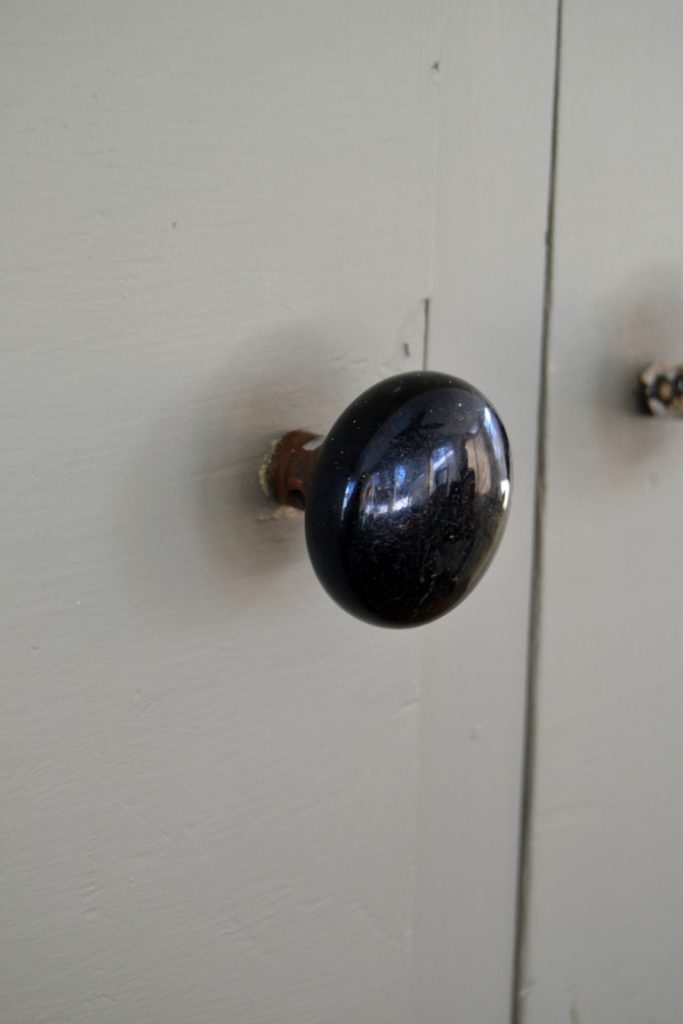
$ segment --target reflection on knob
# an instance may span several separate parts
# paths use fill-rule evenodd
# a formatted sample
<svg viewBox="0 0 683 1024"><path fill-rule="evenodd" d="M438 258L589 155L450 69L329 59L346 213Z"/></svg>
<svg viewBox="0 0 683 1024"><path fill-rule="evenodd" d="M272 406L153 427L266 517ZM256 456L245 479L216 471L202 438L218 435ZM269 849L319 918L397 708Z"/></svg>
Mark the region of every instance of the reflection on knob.
<svg viewBox="0 0 683 1024"><path fill-rule="evenodd" d="M309 432L293 431L281 438L266 461L263 477L267 492L278 502L305 509L306 543L315 572L325 589L343 608L369 623L397 627L427 624L450 610L471 592L489 564L502 536L510 500L510 453L505 429L493 406L480 392L462 380L436 372L411 372L389 378L368 389L345 410L322 442Z"/></svg>

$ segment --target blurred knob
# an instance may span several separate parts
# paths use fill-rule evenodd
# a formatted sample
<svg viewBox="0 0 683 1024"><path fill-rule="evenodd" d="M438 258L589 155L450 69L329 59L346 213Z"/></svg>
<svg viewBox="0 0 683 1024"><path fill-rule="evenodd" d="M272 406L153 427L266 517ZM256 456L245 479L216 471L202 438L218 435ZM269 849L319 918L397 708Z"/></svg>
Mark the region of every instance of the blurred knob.
<svg viewBox="0 0 683 1024"><path fill-rule="evenodd" d="M639 379L641 401L646 412L653 416L674 419L683 419L683 366L666 366L655 361L641 372Z"/></svg>
<svg viewBox="0 0 683 1024"><path fill-rule="evenodd" d="M306 431L293 431L281 438L267 458L262 478L268 494L278 502L304 509L307 547L315 571L324 588L342 607L365 622L392 627L416 626L434 620L456 606L479 582L500 542L508 512L511 485L509 445L504 427L491 403L469 383L437 372L413 372L391 377L366 390L341 415L323 441Z"/></svg>

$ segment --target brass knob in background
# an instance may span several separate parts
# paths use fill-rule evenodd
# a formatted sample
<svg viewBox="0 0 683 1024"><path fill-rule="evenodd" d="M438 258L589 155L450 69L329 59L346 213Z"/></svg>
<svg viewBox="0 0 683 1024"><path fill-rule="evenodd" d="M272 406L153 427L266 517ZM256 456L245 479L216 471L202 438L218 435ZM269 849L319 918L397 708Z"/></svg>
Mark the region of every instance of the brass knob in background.
<svg viewBox="0 0 683 1024"><path fill-rule="evenodd" d="M639 378L640 397L644 410L651 415L657 417L676 419L683 418L683 366L666 366L655 361L642 371Z"/></svg>

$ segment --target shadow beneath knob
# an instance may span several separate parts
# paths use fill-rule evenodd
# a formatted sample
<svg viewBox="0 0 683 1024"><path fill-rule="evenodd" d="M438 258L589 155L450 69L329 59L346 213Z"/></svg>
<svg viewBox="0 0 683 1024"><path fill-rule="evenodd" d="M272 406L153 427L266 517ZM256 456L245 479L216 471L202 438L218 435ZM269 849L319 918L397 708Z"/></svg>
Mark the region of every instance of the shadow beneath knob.
<svg viewBox="0 0 683 1024"><path fill-rule="evenodd" d="M301 425L323 432L340 401L326 355L330 348L317 336L281 332L227 347L235 356L223 373L204 386L191 386L149 417L149 426L132 472L127 560L136 598L182 609L183 619L239 613L248 607L287 597L300 582L290 574L312 576L305 549L302 513L277 507L261 492L257 468L271 442L291 427ZM251 348L270 354L256 370L252 361L244 371L238 365L240 353ZM280 578L289 569L287 581Z"/></svg>
<svg viewBox="0 0 683 1024"><path fill-rule="evenodd" d="M223 366L208 379L205 365L216 366L215 341L204 364L188 350L177 353L167 371L177 388L169 401L167 385L149 386L150 407L142 415L141 442L123 500L127 586L147 619L156 606L164 610L166 627L175 610L179 629L191 622L225 628L226 619L258 607L265 610L282 603L310 608L310 591L319 587L306 554L302 513L277 507L261 493L257 470L270 443L290 429L303 428L324 436L343 409L363 390L383 377L417 367L423 326L422 304L397 331L393 307L360 316L334 316L311 325L284 326L268 333L225 340Z"/></svg>

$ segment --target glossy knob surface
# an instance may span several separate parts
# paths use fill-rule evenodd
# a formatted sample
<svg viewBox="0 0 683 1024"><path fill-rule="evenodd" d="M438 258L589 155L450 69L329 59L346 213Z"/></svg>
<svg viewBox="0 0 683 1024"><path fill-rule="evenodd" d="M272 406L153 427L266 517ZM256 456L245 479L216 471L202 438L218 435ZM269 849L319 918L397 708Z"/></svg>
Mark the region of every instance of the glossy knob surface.
<svg viewBox="0 0 683 1024"><path fill-rule="evenodd" d="M510 495L510 458L506 430L491 403L476 389L462 380L436 372L413 372L389 378L369 389L348 407L334 425L321 447L306 499L306 540L313 567L326 590L345 609L367 622L394 627L416 626L434 620L458 604L475 587L491 560L504 530Z"/></svg>

